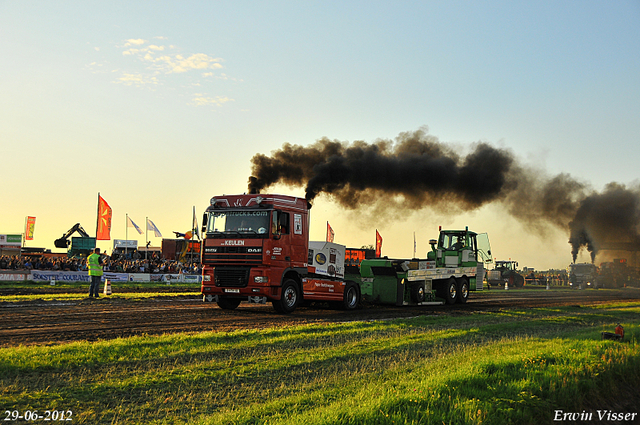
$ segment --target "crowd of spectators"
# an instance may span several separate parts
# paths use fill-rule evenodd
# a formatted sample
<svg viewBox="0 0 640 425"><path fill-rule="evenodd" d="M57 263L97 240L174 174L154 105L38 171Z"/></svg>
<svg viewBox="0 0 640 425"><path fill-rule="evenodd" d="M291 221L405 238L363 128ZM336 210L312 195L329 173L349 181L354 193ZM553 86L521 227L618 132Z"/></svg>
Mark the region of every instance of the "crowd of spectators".
<svg viewBox="0 0 640 425"><path fill-rule="evenodd" d="M188 261L184 264L178 261L167 260L154 253L151 258L145 259L138 255L102 255L102 263L104 272L129 273L178 274L201 274L200 263ZM86 259L82 258L49 257L37 256L1 256L0 261L0 270L23 270L27 271L34 270L61 271L87 271Z"/></svg>

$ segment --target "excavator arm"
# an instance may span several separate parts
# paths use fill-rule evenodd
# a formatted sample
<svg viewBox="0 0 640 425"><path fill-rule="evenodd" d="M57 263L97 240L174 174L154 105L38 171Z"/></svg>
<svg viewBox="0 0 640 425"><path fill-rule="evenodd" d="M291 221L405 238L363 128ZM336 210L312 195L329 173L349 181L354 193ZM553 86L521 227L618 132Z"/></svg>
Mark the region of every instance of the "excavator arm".
<svg viewBox="0 0 640 425"><path fill-rule="evenodd" d="M62 237L54 241L55 247L60 248L67 248L70 244L69 238L74 232L78 232L81 236L86 237L90 237L88 233L83 229L80 223L76 223L72 228L62 235Z"/></svg>

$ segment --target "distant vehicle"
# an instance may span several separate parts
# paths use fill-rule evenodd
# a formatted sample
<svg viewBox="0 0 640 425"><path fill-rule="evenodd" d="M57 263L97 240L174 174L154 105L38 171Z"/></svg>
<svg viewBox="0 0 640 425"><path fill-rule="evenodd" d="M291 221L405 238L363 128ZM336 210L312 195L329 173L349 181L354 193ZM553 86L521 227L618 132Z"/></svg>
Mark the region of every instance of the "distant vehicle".
<svg viewBox="0 0 640 425"><path fill-rule="evenodd" d="M569 276L569 286L575 288L598 287L597 276L597 269L595 265L591 263L573 263L568 266L567 272Z"/></svg>
<svg viewBox="0 0 640 425"><path fill-rule="evenodd" d="M609 262L605 262L601 263L597 279L596 280L599 287L616 288L628 286L638 286L639 277L638 268L630 266L625 258L617 258Z"/></svg>
<svg viewBox="0 0 640 425"><path fill-rule="evenodd" d="M497 286L504 286L506 282L511 287L522 287L525 283L524 277L517 271L518 263L515 261L501 261L499 260L495 262L495 269L487 271L487 283L490 287Z"/></svg>
<svg viewBox="0 0 640 425"><path fill-rule="evenodd" d="M90 237L88 233L83 229L79 222L75 224L75 225L62 235L62 237L53 241L56 248L69 248L67 255L70 257L85 257L89 255L96 246L96 237ZM72 237L70 242L69 237L76 232L80 233L81 237Z"/></svg>

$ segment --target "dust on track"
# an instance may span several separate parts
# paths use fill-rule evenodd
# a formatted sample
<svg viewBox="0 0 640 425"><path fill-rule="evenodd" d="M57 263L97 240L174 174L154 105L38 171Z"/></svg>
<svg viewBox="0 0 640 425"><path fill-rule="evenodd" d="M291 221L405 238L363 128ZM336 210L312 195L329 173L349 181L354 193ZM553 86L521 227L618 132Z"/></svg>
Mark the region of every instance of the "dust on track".
<svg viewBox="0 0 640 425"><path fill-rule="evenodd" d="M334 310L323 304L302 307L288 315L277 314L270 305L251 305L243 303L235 310L222 310L215 304L202 302L201 298L177 293L161 298L129 299L104 296L97 300L92 299L15 302L0 303L0 348L23 345L52 345L77 341L97 341L137 335L153 335L207 331L224 332L243 329L259 329L317 323L381 320L429 315L462 315L503 310L508 308L565 306L570 305L594 305L616 301L640 303L640 288L626 288L615 290L570 290L554 288L550 290L541 289L537 290L494 290L472 293L467 304L448 306L406 306L402 307L366 305L359 309L351 311Z"/></svg>

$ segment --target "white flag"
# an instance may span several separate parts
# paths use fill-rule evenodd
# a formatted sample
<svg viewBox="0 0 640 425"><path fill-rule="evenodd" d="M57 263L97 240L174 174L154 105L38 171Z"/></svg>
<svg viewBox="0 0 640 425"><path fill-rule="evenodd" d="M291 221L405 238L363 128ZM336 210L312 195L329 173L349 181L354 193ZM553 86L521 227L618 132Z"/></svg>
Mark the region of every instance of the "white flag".
<svg viewBox="0 0 640 425"><path fill-rule="evenodd" d="M162 237L162 235L159 230L156 226L151 220L147 219L147 230L149 231L153 231L156 237Z"/></svg>
<svg viewBox="0 0 640 425"><path fill-rule="evenodd" d="M143 232L139 227L138 225L133 222L131 218L127 216L128 222L128 227L133 227L137 230L139 234L142 234Z"/></svg>

